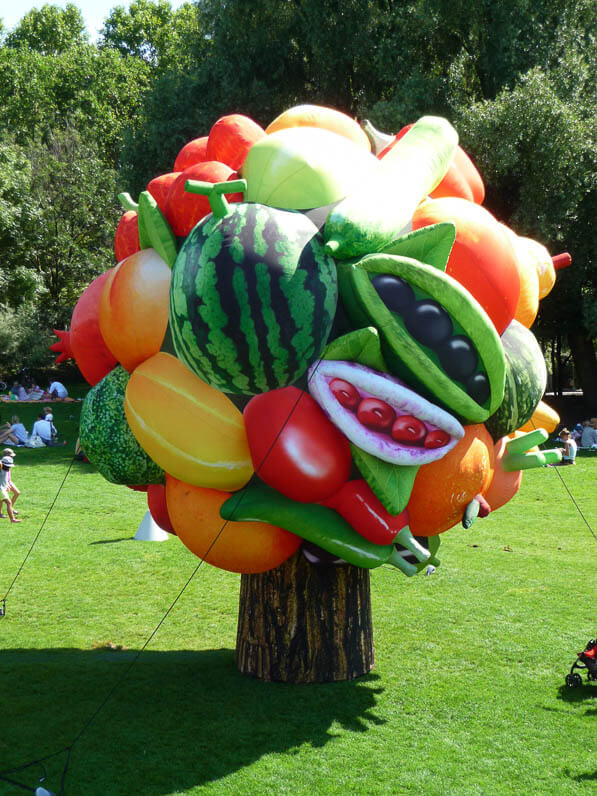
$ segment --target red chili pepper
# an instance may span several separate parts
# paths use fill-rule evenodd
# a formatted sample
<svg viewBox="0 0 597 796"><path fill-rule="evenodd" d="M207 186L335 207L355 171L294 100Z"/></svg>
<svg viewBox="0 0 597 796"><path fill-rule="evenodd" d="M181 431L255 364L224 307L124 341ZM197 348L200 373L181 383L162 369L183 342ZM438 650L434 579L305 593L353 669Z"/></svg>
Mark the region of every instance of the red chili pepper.
<svg viewBox="0 0 597 796"><path fill-rule="evenodd" d="M335 494L320 503L336 511L362 536L375 544L386 545L392 543L401 529L408 525L409 517L406 509L398 515L391 515L384 507L375 495L365 480L361 479L346 482Z"/></svg>

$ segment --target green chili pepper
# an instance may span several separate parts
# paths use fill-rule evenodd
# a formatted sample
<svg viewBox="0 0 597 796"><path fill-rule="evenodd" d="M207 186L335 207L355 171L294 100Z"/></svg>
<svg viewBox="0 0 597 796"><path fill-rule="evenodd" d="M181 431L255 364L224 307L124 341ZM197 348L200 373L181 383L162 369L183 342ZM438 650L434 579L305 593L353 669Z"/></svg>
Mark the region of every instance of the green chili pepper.
<svg viewBox="0 0 597 796"><path fill-rule="evenodd" d="M262 521L285 529L317 545L354 566L371 569L384 564L390 564L398 568L408 576L416 574L418 568L403 559L394 545L378 545L362 537L334 510L315 504L303 503L289 499L264 484L255 484L235 493L221 506L220 513L223 519L235 521ZM415 555L428 558L429 554L413 538L404 533L398 541L413 550Z"/></svg>

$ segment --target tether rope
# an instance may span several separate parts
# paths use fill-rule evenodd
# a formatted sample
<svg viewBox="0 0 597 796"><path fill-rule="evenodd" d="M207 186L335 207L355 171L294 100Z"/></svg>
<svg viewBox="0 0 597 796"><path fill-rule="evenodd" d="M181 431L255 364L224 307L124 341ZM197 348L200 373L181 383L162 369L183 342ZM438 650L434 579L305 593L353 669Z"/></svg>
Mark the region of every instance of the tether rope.
<svg viewBox="0 0 597 796"><path fill-rule="evenodd" d="M223 532L230 520L225 520L214 538L180 591L133 659L115 683L106 693L103 699L84 724L70 744L49 755L21 765L17 767L0 771L0 779L35 793L35 789L6 779L5 775L25 769L66 752L66 761L62 773L60 795L63 796L67 774L70 763L72 749L96 718L101 711L129 674L132 668L155 635L185 591ZM306 393L301 390L284 423L276 435L261 463L255 472L257 475L267 460L280 436ZM47 519L55 504L63 485L75 459L73 458L67 472L42 525L9 590L17 579ZM308 378L308 383L317 370L322 360L318 359L317 364ZM240 506L245 495L242 493L236 507Z"/></svg>

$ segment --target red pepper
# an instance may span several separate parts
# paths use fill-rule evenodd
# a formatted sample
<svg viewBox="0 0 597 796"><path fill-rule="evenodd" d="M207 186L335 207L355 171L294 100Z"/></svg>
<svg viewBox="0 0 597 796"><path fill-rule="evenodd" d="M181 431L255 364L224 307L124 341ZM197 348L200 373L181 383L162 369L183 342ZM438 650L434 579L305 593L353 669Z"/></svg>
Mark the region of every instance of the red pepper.
<svg viewBox="0 0 597 796"><path fill-rule="evenodd" d="M362 536L375 544L386 545L392 543L402 528L408 525L409 517L406 509L398 515L391 515L384 507L375 495L365 480L361 479L347 482L333 495L320 503L325 506L335 510Z"/></svg>

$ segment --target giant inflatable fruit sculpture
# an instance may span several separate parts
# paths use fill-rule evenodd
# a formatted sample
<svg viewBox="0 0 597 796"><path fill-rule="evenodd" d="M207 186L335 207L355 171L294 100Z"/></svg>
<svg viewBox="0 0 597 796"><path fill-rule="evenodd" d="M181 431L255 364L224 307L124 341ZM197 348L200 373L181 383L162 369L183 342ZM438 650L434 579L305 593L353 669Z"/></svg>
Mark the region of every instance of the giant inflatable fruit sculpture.
<svg viewBox="0 0 597 796"><path fill-rule="evenodd" d="M448 120L429 116L388 137L332 108L301 106L285 111L265 129L238 113L217 120L208 135L192 140L181 150L170 173L156 176L137 199L120 195L125 211L114 240L118 264L92 283L75 309L70 336L62 331L56 349L74 357L92 385L82 410L81 441L90 460L109 481L130 485L151 484L152 509L192 552L213 565L241 573L261 573L279 566L301 548L310 566L349 564L369 570L389 563L410 577L438 559L439 535L460 522L466 527L515 496L524 469L558 461L559 453L535 448L548 437L534 422L545 417L551 431L558 416L541 402L547 377L541 351L529 327L555 280L555 267L569 264L569 257L550 258L543 246L509 231L483 206L483 182Z"/></svg>

